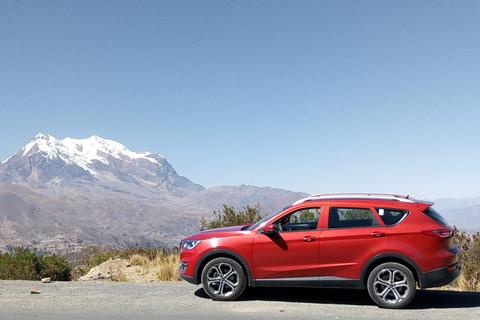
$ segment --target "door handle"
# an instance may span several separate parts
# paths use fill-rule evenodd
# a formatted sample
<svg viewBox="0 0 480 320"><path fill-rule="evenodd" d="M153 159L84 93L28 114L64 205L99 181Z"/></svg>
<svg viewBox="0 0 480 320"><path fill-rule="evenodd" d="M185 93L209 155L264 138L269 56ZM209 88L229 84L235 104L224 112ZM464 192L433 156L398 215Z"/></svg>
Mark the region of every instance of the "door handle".
<svg viewBox="0 0 480 320"><path fill-rule="evenodd" d="M310 242L315 241L316 239L316 237L309 236L305 236L303 239L303 241Z"/></svg>
<svg viewBox="0 0 480 320"><path fill-rule="evenodd" d="M385 233L383 232L375 231L371 233L371 236L376 237L381 237L385 236Z"/></svg>

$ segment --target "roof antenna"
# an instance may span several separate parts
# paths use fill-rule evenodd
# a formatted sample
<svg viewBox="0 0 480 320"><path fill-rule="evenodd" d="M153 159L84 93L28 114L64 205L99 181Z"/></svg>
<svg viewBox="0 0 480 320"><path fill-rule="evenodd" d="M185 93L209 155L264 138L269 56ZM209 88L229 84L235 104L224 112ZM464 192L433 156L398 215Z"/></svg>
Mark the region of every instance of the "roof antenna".
<svg viewBox="0 0 480 320"><path fill-rule="evenodd" d="M406 199L409 199L409 195L408 196L407 194Z"/></svg>

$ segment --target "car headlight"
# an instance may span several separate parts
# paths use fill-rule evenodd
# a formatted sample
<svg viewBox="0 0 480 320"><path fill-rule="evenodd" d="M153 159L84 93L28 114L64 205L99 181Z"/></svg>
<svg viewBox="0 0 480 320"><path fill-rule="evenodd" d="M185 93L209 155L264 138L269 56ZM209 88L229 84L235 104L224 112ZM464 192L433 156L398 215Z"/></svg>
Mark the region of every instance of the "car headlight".
<svg viewBox="0 0 480 320"><path fill-rule="evenodd" d="M181 248L183 248L189 250L193 249L196 246L202 241L200 240L184 240L182 241L181 242Z"/></svg>

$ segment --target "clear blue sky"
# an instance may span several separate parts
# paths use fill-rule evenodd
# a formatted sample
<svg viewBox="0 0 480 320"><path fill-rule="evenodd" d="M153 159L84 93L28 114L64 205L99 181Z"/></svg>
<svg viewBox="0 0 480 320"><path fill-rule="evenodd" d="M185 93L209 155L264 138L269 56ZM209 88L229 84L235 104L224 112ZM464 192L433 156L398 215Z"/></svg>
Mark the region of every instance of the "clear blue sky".
<svg viewBox="0 0 480 320"><path fill-rule="evenodd" d="M418 198L463 197L480 196L480 1L78 1L4 1L0 1L0 156L2 160L13 154L40 132L58 137L86 138L94 134L120 142L133 151L147 151L163 154L180 174L206 187L244 184L275 187L304 192L373 191L409 194Z"/></svg>

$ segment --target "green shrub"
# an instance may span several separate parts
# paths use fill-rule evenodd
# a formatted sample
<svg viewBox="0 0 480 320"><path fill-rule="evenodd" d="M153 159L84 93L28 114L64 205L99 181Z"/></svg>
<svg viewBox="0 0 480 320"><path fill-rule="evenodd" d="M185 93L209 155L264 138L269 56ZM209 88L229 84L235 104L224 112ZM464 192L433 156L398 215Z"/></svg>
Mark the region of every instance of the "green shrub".
<svg viewBox="0 0 480 320"><path fill-rule="evenodd" d="M9 253L2 254L0 261L0 278L6 280L15 280L19 279L28 280L37 280L41 278L38 273L40 269L40 265L39 260L35 252L32 252L25 248L18 247L9 250Z"/></svg>
<svg viewBox="0 0 480 320"><path fill-rule="evenodd" d="M59 281L66 281L70 280L70 273L72 268L63 258L53 255L46 255L44 256L37 254L36 249L30 249L22 247L15 247L8 252L0 255L0 279L7 280L39 280L44 277L50 277L54 280Z"/></svg>
<svg viewBox="0 0 480 320"><path fill-rule="evenodd" d="M224 204L222 211L212 211L215 218L212 222L208 222L206 218L202 217L200 220L201 225L200 230L202 231L208 229L238 225L248 224L252 224L258 222L262 217L259 213L261 208L259 204L252 206L247 205L243 211L236 212L235 209Z"/></svg>
<svg viewBox="0 0 480 320"><path fill-rule="evenodd" d="M62 258L55 255L51 255L47 256L43 256L41 263L41 269L40 274L41 278L50 277L54 281L70 281L71 277L72 266L66 261Z"/></svg>

